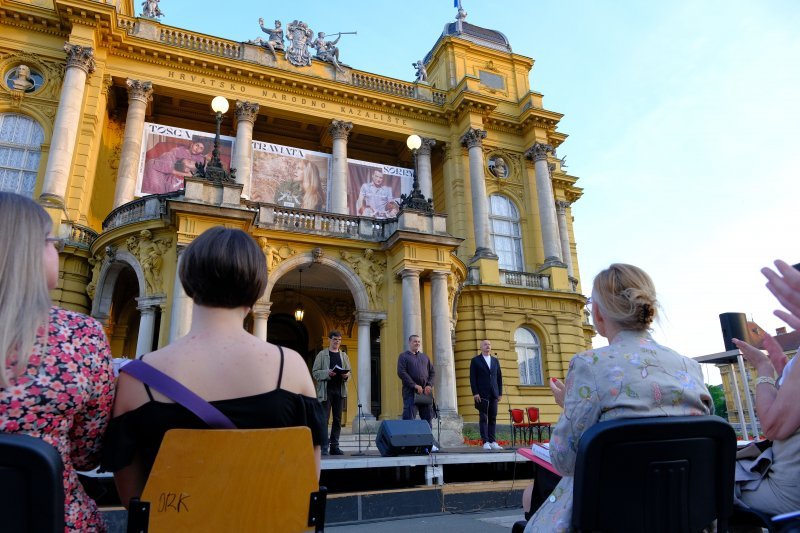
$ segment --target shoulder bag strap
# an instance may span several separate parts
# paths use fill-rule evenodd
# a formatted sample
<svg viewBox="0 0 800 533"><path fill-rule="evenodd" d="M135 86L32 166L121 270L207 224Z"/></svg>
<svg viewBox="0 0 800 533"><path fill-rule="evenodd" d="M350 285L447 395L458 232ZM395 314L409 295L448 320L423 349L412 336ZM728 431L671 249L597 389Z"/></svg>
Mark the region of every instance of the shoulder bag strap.
<svg viewBox="0 0 800 533"><path fill-rule="evenodd" d="M189 410L214 429L237 429L229 418L216 408L176 380L141 360L134 360L124 365L120 370L134 377L143 383L148 385Z"/></svg>

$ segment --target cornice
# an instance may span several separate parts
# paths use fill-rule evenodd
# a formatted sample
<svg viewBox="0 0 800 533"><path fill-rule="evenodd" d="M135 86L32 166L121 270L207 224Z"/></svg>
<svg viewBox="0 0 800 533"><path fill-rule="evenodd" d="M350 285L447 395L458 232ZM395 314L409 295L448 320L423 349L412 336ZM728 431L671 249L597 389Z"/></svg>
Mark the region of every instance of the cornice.
<svg viewBox="0 0 800 533"><path fill-rule="evenodd" d="M0 24L13 27L44 34L59 36L65 38L69 35L69 30L63 27L61 21L55 11L26 4L5 2L0 9Z"/></svg>

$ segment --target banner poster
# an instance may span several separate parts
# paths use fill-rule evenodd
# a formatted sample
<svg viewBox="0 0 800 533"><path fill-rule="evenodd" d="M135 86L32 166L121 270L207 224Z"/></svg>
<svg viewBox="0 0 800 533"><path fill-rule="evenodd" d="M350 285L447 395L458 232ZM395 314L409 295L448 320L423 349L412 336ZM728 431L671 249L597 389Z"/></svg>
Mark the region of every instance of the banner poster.
<svg viewBox="0 0 800 533"><path fill-rule="evenodd" d="M184 178L191 175L196 170L195 163L211 160L215 134L145 122L135 195L139 196L171 192L184 188ZM219 156L224 168L229 169L235 137L220 136Z"/></svg>
<svg viewBox="0 0 800 533"><path fill-rule="evenodd" d="M398 216L400 198L400 194L409 194L411 190L414 174L412 169L348 159L348 187L347 191L348 207L350 215L380 218L392 218Z"/></svg>
<svg viewBox="0 0 800 533"><path fill-rule="evenodd" d="M285 207L324 211L327 207L328 182L330 171L331 154L323 153L254 140L250 195L250 200L257 202L270 203Z"/></svg>

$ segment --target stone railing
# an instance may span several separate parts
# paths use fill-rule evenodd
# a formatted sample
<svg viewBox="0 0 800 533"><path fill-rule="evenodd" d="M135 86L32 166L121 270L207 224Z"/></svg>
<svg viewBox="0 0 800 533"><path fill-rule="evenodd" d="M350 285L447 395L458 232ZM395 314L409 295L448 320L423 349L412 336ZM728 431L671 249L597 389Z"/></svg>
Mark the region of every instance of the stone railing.
<svg viewBox="0 0 800 533"><path fill-rule="evenodd" d="M213 55L236 59L241 58L241 44L236 42L206 36L174 28L162 27L160 33L160 42L178 47L207 53Z"/></svg>
<svg viewBox="0 0 800 533"><path fill-rule="evenodd" d="M103 222L103 231L107 231L122 226L148 220L160 219L166 212L166 203L167 199L184 193L181 191L175 192L159 195L151 195L122 205L112 211Z"/></svg>
<svg viewBox="0 0 800 533"><path fill-rule="evenodd" d="M282 207L271 204L257 204L259 213L257 226L275 229L284 229L295 232L315 233L322 235L345 237L374 241L380 241L386 239L387 220L376 219L331 213L327 213Z"/></svg>
<svg viewBox="0 0 800 533"><path fill-rule="evenodd" d="M120 15L118 18L118 27L125 30L129 34L133 32L135 28L136 23L136 19L132 17L122 16Z"/></svg>
<svg viewBox="0 0 800 533"><path fill-rule="evenodd" d="M447 97L447 92L443 91L433 90L432 92L433 102L438 105L445 105Z"/></svg>
<svg viewBox="0 0 800 533"><path fill-rule="evenodd" d="M353 72L351 82L355 86L395 95L411 98L415 98L415 88L414 84L380 76L359 72Z"/></svg>
<svg viewBox="0 0 800 533"><path fill-rule="evenodd" d="M524 272L519 272L504 270L500 270L500 283L504 285L526 287L546 290L550 290L550 276Z"/></svg>
<svg viewBox="0 0 800 533"><path fill-rule="evenodd" d="M94 241L98 237L98 233L88 227L73 223L68 225L68 233L66 237L65 236L67 245L85 249L89 249Z"/></svg>

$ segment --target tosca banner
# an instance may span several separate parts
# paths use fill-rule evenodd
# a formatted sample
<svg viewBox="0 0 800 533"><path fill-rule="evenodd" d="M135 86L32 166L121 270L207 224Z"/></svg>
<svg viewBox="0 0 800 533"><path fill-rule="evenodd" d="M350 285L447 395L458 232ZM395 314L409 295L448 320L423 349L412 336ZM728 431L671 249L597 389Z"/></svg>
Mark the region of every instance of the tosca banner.
<svg viewBox="0 0 800 533"><path fill-rule="evenodd" d="M269 203L285 207L324 211L327 207L328 184L330 171L331 155L329 154L258 141L254 141L250 193L250 201Z"/></svg>
<svg viewBox="0 0 800 533"><path fill-rule="evenodd" d="M139 196L172 192L184 188L184 178L192 175L196 168L195 165L211 159L215 134L145 122L135 194ZM219 156L224 167L229 168L235 138L227 136L220 136Z"/></svg>

